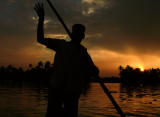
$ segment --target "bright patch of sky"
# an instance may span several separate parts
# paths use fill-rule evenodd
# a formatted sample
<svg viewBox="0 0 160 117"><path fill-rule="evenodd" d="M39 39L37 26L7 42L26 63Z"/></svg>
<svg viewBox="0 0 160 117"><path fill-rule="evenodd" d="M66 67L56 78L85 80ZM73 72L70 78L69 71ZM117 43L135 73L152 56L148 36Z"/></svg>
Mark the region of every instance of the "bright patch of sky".
<svg viewBox="0 0 160 117"><path fill-rule="evenodd" d="M106 0L82 0L83 9L82 12L83 15L92 14L97 10L105 7L106 9L109 4L110 3Z"/></svg>

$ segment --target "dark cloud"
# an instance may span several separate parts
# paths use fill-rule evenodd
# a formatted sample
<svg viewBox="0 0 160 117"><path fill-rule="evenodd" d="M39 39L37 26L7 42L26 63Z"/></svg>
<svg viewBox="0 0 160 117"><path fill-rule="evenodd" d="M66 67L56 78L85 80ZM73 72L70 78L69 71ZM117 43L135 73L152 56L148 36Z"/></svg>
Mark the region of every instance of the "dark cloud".
<svg viewBox="0 0 160 117"><path fill-rule="evenodd" d="M94 33L100 33L104 36L98 37L99 38L94 37L88 41L90 46L99 46L104 48L113 50L121 52L126 52L128 47L129 47L133 48L136 52L141 53L154 53L152 52L158 53L160 50L159 48L160 44L160 39L159 41L160 35L160 6L160 1L156 0L155 1L149 0L123 0L119 1L114 1L112 6L108 8L104 7L100 9L97 10L93 15L89 17L90 22L88 26L89 30L88 28L90 34Z"/></svg>

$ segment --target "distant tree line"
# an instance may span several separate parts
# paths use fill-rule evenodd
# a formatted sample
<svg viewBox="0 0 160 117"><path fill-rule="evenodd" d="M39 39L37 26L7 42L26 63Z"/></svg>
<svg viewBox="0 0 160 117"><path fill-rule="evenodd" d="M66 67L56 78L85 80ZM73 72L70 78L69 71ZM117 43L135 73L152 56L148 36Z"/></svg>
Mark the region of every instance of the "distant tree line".
<svg viewBox="0 0 160 117"><path fill-rule="evenodd" d="M31 64L28 65L28 69L25 70L21 67L17 68L11 65L6 66L8 67L0 66L0 84L6 83L5 81L7 81L8 84L8 81L11 81L13 83L12 81L15 81L19 83L17 84L21 84L23 82L28 82L32 84L34 84L34 86L39 86L37 87L44 85L48 85L53 71L53 64L50 63L50 61L46 61L44 64L42 61L39 61L36 66L34 66ZM90 87L91 86L89 82L85 84L85 86L82 93L84 95L86 95L88 90Z"/></svg>
<svg viewBox="0 0 160 117"><path fill-rule="evenodd" d="M159 68L153 69L154 68L147 70L141 71L141 69L139 68L134 68L128 65L125 68L121 66L119 66L119 70L120 72L119 74L121 78L122 83L134 83L132 84L136 83L138 84L149 83L156 83L160 82L160 70Z"/></svg>
<svg viewBox="0 0 160 117"><path fill-rule="evenodd" d="M28 69L25 70L21 67L17 68L12 66L13 65L8 65L7 67L1 66L0 69L0 80L8 80L23 81L27 81L44 82L48 82L50 79L51 72L53 71L53 64L50 63L50 61L46 61L44 64L42 61L39 61L35 67L31 64L29 64Z"/></svg>
<svg viewBox="0 0 160 117"><path fill-rule="evenodd" d="M50 78L51 72L53 72L53 64L50 63L50 61L46 61L44 64L42 61L39 61L36 66L34 66L31 64L28 65L28 69L25 70L21 67L17 68L11 65L6 66L8 67L0 66L0 81L3 80L8 80L21 81L25 81L40 82L49 82ZM119 66L118 68L120 72L119 73L121 80L122 83L135 83L139 84L144 83L156 83L160 82L160 70L159 68L153 69L154 68L147 70L141 71L141 69L139 68L134 68L128 65L124 68L123 66Z"/></svg>

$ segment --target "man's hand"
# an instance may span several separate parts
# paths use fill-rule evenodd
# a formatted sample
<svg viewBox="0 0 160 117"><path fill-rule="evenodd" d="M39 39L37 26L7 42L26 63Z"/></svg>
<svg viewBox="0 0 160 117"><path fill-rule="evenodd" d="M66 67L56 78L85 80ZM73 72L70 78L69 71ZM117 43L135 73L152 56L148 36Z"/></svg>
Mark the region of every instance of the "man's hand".
<svg viewBox="0 0 160 117"><path fill-rule="evenodd" d="M40 4L39 2L37 5L36 3L34 8L37 13L37 14L39 18L39 20L45 21L44 20L44 10L43 3Z"/></svg>

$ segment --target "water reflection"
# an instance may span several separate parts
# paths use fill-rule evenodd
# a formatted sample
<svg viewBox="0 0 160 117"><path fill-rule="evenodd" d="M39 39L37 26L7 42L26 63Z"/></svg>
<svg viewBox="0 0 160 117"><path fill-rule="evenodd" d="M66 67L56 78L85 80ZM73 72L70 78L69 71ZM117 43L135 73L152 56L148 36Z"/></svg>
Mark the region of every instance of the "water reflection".
<svg viewBox="0 0 160 117"><path fill-rule="evenodd" d="M11 82L1 82L0 85L0 117L44 117L45 115L47 105L48 87L47 85L41 84L34 84L23 82L19 82L15 83ZM160 101L159 97L160 91L160 86L158 85L150 85L142 86L144 85L136 86L128 86L123 84L117 83L107 83L105 84L112 93L113 96L117 102L124 112L125 113L130 117L140 116L155 117L160 116L160 107L159 109ZM104 117L108 116L113 117L119 117L114 107L108 98L105 94L102 89L98 83L92 83L91 85L85 93L81 96L79 104L79 117Z"/></svg>
<svg viewBox="0 0 160 117"><path fill-rule="evenodd" d="M126 103L126 113L128 113L130 115L142 116L146 116L155 117L160 116L160 107L159 109L160 101L159 97L160 91L160 85L158 84L147 84L133 85L121 84L120 91L121 89L120 95L121 101L125 103Z"/></svg>
<svg viewBox="0 0 160 117"><path fill-rule="evenodd" d="M40 89L38 87L28 84L30 83L25 83L23 82L19 83L7 82L7 84L4 84L4 83L0 85L0 104L1 102L0 111L0 116L3 117L32 117L34 116L39 117L44 116L45 111L46 107L47 88L44 88L44 87Z"/></svg>

